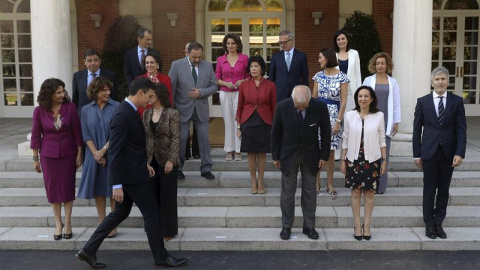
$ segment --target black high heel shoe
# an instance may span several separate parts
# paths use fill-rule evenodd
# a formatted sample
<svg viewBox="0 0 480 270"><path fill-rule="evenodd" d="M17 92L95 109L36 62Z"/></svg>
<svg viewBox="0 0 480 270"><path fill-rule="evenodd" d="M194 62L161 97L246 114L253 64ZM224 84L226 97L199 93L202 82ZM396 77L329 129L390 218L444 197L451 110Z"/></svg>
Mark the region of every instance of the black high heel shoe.
<svg viewBox="0 0 480 270"><path fill-rule="evenodd" d="M53 236L54 240L61 240L62 238L62 234L56 235L54 234ZM62 222L62 230L63 232L64 225Z"/></svg>
<svg viewBox="0 0 480 270"><path fill-rule="evenodd" d="M367 240L367 241L371 239L371 235L364 235L364 224L362 224L362 233L363 239Z"/></svg>
<svg viewBox="0 0 480 270"><path fill-rule="evenodd" d="M355 234L355 226L354 229L354 238L359 241L362 240L363 236L362 235L358 236Z"/></svg>
<svg viewBox="0 0 480 270"><path fill-rule="evenodd" d="M70 233L64 233L63 236L65 239L71 239L73 236L73 231L72 228Z"/></svg>

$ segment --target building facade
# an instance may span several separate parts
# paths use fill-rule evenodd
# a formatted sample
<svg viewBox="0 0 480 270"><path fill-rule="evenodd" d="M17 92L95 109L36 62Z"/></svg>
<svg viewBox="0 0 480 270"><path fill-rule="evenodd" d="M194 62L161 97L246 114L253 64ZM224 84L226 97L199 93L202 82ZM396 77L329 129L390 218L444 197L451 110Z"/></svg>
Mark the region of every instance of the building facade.
<svg viewBox="0 0 480 270"><path fill-rule="evenodd" d="M318 54L320 48L332 45L334 32L342 27L347 17L356 10L372 15L379 33L383 49L392 54L395 65L393 75L400 84L402 104L402 123L400 129L408 141L416 98L430 91L429 71L440 64L451 70L449 90L463 97L468 116L479 116L480 65L478 60L479 8L480 0L396 0L173 0L0 0L1 71L0 78L0 118L31 117L41 82L49 77L56 77L65 81L69 91L73 72L84 68L82 56L87 47L102 50L105 34L116 17L129 14L135 16L139 22L153 30L153 47L162 53L164 64L163 72L168 72L171 62L184 56L183 48L186 42L197 40L205 46L205 59L215 64L217 56L223 53L221 42L224 35L230 32L241 34L246 55L260 54L269 62L272 54L279 50L278 33L283 29L292 29L296 34L295 47L307 54L311 78L319 69ZM214 96L211 100L211 116L221 118L221 111L217 100Z"/></svg>

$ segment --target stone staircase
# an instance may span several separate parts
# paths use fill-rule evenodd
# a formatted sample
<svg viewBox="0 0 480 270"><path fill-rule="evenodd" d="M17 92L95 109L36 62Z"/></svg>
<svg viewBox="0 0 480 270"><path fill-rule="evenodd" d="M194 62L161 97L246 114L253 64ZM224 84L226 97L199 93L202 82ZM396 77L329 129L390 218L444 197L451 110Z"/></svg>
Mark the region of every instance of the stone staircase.
<svg viewBox="0 0 480 270"><path fill-rule="evenodd" d="M296 195L296 214L291 241L282 241L279 237L281 226L280 196L281 174L272 164L269 156L265 182L267 189L267 195L250 195L250 181L246 160L239 162L225 162L222 149L214 148L212 152L216 180L207 180L201 177L198 169L200 165L200 160L188 160L184 168L186 180L179 180L178 198L179 216L179 235L165 244L168 250L336 250L340 249L365 250L480 250L480 158L467 159L453 174L448 211L444 226L448 235L448 240L432 240L425 237L422 216L422 173L415 168L411 158L392 157L390 162L389 187L385 194L376 196L373 217L372 241L357 241L353 238L352 217L350 205L350 191L343 187L344 179L342 174L336 172L333 181L339 195L330 197L323 188L317 199L316 226L321 238L314 242L301 233L302 217L299 188ZM98 224L94 200L75 200L72 219L74 236L72 240L53 241L53 213L46 199L42 176L32 171L31 157L13 157L0 162L0 249L43 249L74 250L82 247ZM148 245L143 228L143 220L138 209L134 208L130 216L120 227L116 238L106 240L101 249L148 250ZM80 171L77 175L77 187L81 175Z"/></svg>

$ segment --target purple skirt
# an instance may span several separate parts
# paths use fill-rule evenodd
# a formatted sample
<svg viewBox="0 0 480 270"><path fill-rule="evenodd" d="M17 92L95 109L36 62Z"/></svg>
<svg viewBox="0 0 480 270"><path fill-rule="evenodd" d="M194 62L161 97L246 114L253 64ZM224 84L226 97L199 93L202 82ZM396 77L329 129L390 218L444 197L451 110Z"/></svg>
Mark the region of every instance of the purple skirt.
<svg viewBox="0 0 480 270"><path fill-rule="evenodd" d="M53 158L41 156L41 164L46 192L47 198L49 203L60 203L72 201L75 199L75 185L76 163L76 154L65 156L58 158Z"/></svg>

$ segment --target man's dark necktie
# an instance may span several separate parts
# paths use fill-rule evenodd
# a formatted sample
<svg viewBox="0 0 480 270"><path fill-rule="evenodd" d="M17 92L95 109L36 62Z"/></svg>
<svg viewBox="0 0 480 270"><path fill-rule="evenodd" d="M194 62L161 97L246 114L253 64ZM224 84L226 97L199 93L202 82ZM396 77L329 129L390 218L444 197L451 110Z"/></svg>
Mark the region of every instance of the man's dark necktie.
<svg viewBox="0 0 480 270"><path fill-rule="evenodd" d="M442 124L443 126L444 116L444 109L443 96L439 96L440 100L438 104L438 120L441 126Z"/></svg>
<svg viewBox="0 0 480 270"><path fill-rule="evenodd" d="M145 65L145 51L143 48L141 51L141 70L144 72L146 72Z"/></svg>
<svg viewBox="0 0 480 270"><path fill-rule="evenodd" d="M302 128L303 124L304 117L303 116L302 111L298 111L297 116L298 124L300 129Z"/></svg>
<svg viewBox="0 0 480 270"><path fill-rule="evenodd" d="M197 73L195 69L195 67L196 66L192 65L192 75L194 82L195 86L197 83Z"/></svg>

